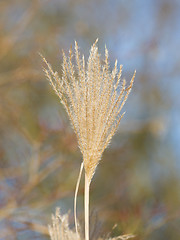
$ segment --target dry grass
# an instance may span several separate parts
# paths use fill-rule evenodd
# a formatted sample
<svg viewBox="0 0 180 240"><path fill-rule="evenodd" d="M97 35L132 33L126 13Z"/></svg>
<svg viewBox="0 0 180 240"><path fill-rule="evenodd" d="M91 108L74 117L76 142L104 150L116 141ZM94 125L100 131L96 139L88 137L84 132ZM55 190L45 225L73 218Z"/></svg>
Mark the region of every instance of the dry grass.
<svg viewBox="0 0 180 240"><path fill-rule="evenodd" d="M112 137L115 133L124 114L120 114L125 103L132 88L135 76L135 71L128 87L126 87L126 82L124 78L121 82L122 64L118 71L117 60L116 60L112 71L110 71L108 55L108 51L105 46L105 57L104 62L101 62L100 56L97 45L98 40L97 39L93 45L92 45L87 63L85 63L84 56L80 56L78 44L75 41L75 64L73 61L73 53L71 48L69 52L68 58L63 51L62 77L60 78L57 72L54 72L50 64L43 58L46 65L44 71L54 90L60 99L66 110L70 119L78 140L78 144L83 156L83 164L85 171L85 191L84 195L85 199L85 239L89 240L89 187L97 166L102 156L102 154L110 142ZM78 234L76 216L75 212L75 221L77 236ZM75 210L76 208L76 196L78 187L77 186L75 197Z"/></svg>
<svg viewBox="0 0 180 240"><path fill-rule="evenodd" d="M69 214L61 215L60 209L58 208L57 207L55 214L56 215L52 215L52 221L51 225L48 226L49 232L51 239L52 240L78 240L75 230L76 229L70 229L69 224ZM128 235L124 235L113 238L106 237L104 238L100 238L100 237L96 240L126 240L134 237L134 235L130 234L126 234ZM84 239L82 235L82 231L79 228L80 236L81 234L80 239ZM93 236L92 238L94 239Z"/></svg>
<svg viewBox="0 0 180 240"><path fill-rule="evenodd" d="M75 41L75 48L76 66L72 62L73 58L72 49L69 50L69 55L68 59L63 51L62 78L59 77L57 72L53 71L49 63L44 59L48 69L44 69L46 75L56 93L59 97L69 116L78 140L79 147L83 155L83 158L85 171L88 177L88 181L90 182L101 157L103 152L109 143L112 137L116 131L121 119L125 113L120 114L130 92L134 81L135 72L129 86L127 88L125 79L121 82L122 64L118 72L116 60L114 68L110 73L108 57L108 51L105 47L105 57L104 64L101 64L100 55L98 52L97 43L97 39L91 48L87 66L85 64L84 56L80 56L77 43Z"/></svg>

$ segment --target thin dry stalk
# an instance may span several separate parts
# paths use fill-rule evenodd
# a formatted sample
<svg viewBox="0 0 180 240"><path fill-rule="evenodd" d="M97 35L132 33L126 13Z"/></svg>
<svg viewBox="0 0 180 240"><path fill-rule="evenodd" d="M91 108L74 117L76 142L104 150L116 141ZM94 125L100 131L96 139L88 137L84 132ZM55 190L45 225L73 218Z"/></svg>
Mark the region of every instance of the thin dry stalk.
<svg viewBox="0 0 180 240"><path fill-rule="evenodd" d="M81 163L81 165L78 178L76 185L74 200L74 212L75 226L77 237L78 239L79 237L78 227L77 216L77 196L80 182L82 174L83 168L83 163Z"/></svg>
<svg viewBox="0 0 180 240"><path fill-rule="evenodd" d="M124 114L120 114L125 103L132 88L135 76L135 71L128 87L126 87L126 80L121 81L122 66L121 65L118 72L117 61L116 59L113 71L110 72L108 51L105 46L105 57L104 64L101 63L100 56L97 45L98 40L97 39L93 45L92 45L87 63L85 64L84 56L81 57L77 43L75 41L75 65L73 62L73 56L72 49L69 50L69 56L67 57L63 51L62 77L60 78L57 72L54 72L50 64L43 58L46 65L44 71L54 90L59 97L66 110L77 137L79 147L83 156L83 163L85 171L85 232L86 240L89 240L89 187L97 166L105 149L110 142L112 137L115 133Z"/></svg>
<svg viewBox="0 0 180 240"><path fill-rule="evenodd" d="M87 174L85 174L85 190L84 201L85 217L85 239L88 240L89 240L89 191L90 183L89 183Z"/></svg>

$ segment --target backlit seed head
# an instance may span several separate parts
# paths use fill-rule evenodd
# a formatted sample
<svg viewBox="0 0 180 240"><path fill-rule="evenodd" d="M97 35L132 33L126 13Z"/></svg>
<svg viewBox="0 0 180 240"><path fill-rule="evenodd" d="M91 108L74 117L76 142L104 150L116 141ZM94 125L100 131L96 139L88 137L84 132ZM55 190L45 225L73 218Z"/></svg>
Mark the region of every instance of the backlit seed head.
<svg viewBox="0 0 180 240"><path fill-rule="evenodd" d="M107 47L105 47L105 58L103 62L101 60L97 45L98 40L92 45L87 63L85 62L84 57L80 55L77 42L75 42L75 52L74 50L75 58L73 55L72 49L69 50L69 56L66 56L63 51L62 77L60 78L57 72L54 72L50 64L43 58L46 65L44 71L54 90L59 97L69 117L77 137L79 147L82 153L85 171L88 177L89 182L91 181L92 177L105 149L110 142L112 137L115 133L124 114L121 111L127 99L133 85L136 71L135 71L128 87L126 87L126 80L121 80L122 64L118 69L116 60L112 71L110 71Z"/></svg>

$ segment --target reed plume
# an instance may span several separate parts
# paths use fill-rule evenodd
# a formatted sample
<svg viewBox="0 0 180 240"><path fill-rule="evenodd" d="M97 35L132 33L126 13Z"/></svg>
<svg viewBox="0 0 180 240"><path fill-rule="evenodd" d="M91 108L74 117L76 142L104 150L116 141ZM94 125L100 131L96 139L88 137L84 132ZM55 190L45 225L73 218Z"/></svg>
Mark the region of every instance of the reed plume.
<svg viewBox="0 0 180 240"><path fill-rule="evenodd" d="M69 227L69 214L62 215L59 208L57 208L55 214L56 215L52 215L52 225L49 225L48 228L51 240L77 240L77 236L75 231L71 230Z"/></svg>
<svg viewBox="0 0 180 240"><path fill-rule="evenodd" d="M69 50L69 56L66 56L63 50L62 77L60 78L57 72L54 72L50 64L43 58L46 65L44 71L54 90L60 99L65 108L75 132L80 150L83 156L83 164L85 171L85 230L86 240L89 240L89 187L97 166L105 149L110 142L112 137L115 133L124 114L121 111L125 103L132 88L135 76L135 71L128 87L126 87L126 82L124 78L121 82L122 64L118 69L116 60L112 71L110 71L108 51L105 46L105 58L103 62L101 60L97 45L98 40L97 39L90 49L90 55L86 64L84 57L80 55L78 44L75 41L75 62L72 49Z"/></svg>
<svg viewBox="0 0 180 240"><path fill-rule="evenodd" d="M50 225L48 225L48 227L50 238L52 240L78 240L75 230L76 229L71 228L69 223L70 215L69 213L64 215L61 214L60 208L56 208L56 210L55 214L52 215L52 221ZM126 240L131 239L135 237L135 235L131 234L125 234L127 235L122 235L115 237L111 238L108 236L103 238L99 237L92 236L92 239L103 240ZM81 232L82 232L80 228L79 230ZM82 235L81 238L82 239L83 239Z"/></svg>

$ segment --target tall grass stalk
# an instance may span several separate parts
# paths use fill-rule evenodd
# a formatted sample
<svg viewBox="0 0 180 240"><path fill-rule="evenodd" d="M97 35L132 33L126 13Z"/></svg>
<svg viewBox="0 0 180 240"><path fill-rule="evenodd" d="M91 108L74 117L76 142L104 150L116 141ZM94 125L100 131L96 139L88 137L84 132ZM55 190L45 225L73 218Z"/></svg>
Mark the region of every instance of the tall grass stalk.
<svg viewBox="0 0 180 240"><path fill-rule="evenodd" d="M77 181L75 190L74 203L74 212L75 226L77 237L79 240L79 236L80 236L78 232L78 228L77 217L77 208L76 210L77 206L77 196L80 182L82 174L83 168L83 161L81 164L79 175Z"/></svg>
<svg viewBox="0 0 180 240"><path fill-rule="evenodd" d="M85 218L85 239L89 240L89 190L91 181L99 162L105 149L110 142L112 137L115 133L124 114L121 111L125 103L132 88L135 76L135 71L128 87L127 88L125 79L121 80L122 69L122 65L118 69L116 60L112 71L110 71L109 62L109 56L107 48L105 46L105 58L103 62L101 60L97 45L98 40L97 39L90 49L90 55L86 64L84 57L80 55L78 45L75 41L75 62L72 49L69 50L69 56L67 57L63 51L62 75L60 79L58 72L54 72L50 64L43 58L46 65L44 71L54 90L60 99L69 117L77 137L79 147L83 156L83 165L85 172L85 185L84 196ZM76 231L78 236L78 231L76 215L76 206L77 194L80 178L79 176L76 187L74 205ZM81 166L80 176L83 168Z"/></svg>
<svg viewBox="0 0 180 240"><path fill-rule="evenodd" d="M90 182L88 181L88 177L86 173L85 174L85 190L84 201L85 217L85 239L88 240L89 240L89 192Z"/></svg>

